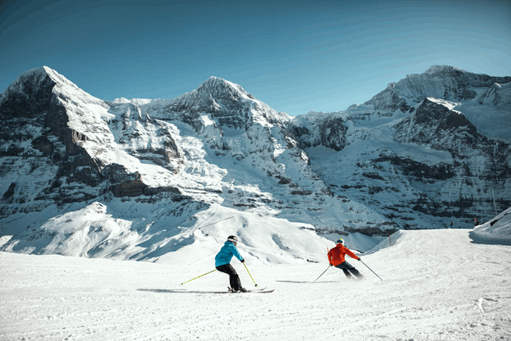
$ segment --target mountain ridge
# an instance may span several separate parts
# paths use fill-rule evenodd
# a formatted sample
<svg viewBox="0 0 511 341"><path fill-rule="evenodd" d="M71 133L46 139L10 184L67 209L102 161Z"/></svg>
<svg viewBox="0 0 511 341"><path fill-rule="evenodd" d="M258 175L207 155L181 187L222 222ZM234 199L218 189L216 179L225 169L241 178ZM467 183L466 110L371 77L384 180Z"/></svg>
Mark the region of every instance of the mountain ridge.
<svg viewBox="0 0 511 341"><path fill-rule="evenodd" d="M86 212L97 203L103 205L101 220L88 225L100 225L107 230L122 225L98 239L95 230L80 224L79 232L98 243L81 247L93 249L102 243L116 244L115 253L131 238L129 250L140 250L141 244L150 249L150 240L171 240L161 247L169 252L194 243L197 239L186 232L201 213L222 209L278 218L285 222L302 224L320 233L387 235L397 230L448 225L450 219L465 225L474 217L489 217L494 205L491 198L494 191L500 210L510 207L511 142L506 125L510 104L509 82L501 84L492 81L511 81L511 77L494 77L472 74L457 68L433 66L424 73L394 83L365 103L334 113L314 113L293 117L274 110L238 85L217 77L211 77L196 89L171 100L120 99L104 101L86 93L57 72L46 67L30 70L23 74L0 96L0 115L7 129L0 134L1 234L14 236L4 249L20 252L50 249L29 245L57 242L51 233L51 219L67 212ZM125 252L124 257L143 258L152 253L147 251ZM68 246L70 235L58 236L58 243ZM59 220L60 227L73 223ZM111 212L112 218L105 217L104 210ZM112 232L119 227L125 235ZM63 229L77 232L77 227Z"/></svg>

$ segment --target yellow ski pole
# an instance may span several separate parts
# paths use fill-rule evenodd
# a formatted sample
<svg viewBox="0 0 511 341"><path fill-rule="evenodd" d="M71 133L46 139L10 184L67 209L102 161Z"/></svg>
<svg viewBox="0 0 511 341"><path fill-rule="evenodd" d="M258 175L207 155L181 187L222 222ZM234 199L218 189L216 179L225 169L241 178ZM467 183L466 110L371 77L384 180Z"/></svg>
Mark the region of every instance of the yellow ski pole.
<svg viewBox="0 0 511 341"><path fill-rule="evenodd" d="M255 285L255 287L259 286L257 285L252 277L252 276L249 271L245 263L243 262L244 265L247 271Z"/></svg>
<svg viewBox="0 0 511 341"><path fill-rule="evenodd" d="M189 282L204 276L211 273L215 271L217 271L217 269L215 269L209 272L199 276L187 281L180 284L181 285L182 285Z"/></svg>

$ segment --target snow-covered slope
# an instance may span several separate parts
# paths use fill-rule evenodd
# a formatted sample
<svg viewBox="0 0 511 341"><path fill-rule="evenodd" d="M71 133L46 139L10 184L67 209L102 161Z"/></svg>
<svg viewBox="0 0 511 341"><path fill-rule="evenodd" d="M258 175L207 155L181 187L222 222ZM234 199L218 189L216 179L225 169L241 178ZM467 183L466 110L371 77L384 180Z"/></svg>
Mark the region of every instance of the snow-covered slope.
<svg viewBox="0 0 511 341"><path fill-rule="evenodd" d="M485 238L488 238L494 240L499 240L506 243L511 244L511 208L509 208L487 222L474 228L474 235Z"/></svg>
<svg viewBox="0 0 511 341"><path fill-rule="evenodd" d="M333 113L311 113L293 118L266 105L238 85L213 76L196 89L173 100L119 99L112 102L92 97L52 69L45 67L25 72L0 96L0 117L4 126L0 135L0 236L12 236L2 249L16 252L155 260L193 244L196 250L203 242L198 231L202 218L236 217L226 223L218 223L206 248L215 248L224 241L225 229L244 235L265 231L268 240L254 247L254 258L278 263L316 257L325 238L310 235L310 229L323 234L343 235L360 232L369 235L386 236L400 229L445 227L453 220L457 226L469 227L474 217L483 222L492 217L494 195L499 211L511 207L511 155L509 127L511 101L509 89L511 78L477 75L451 67L439 66L391 85L366 103ZM298 255L285 235L295 236L295 230L311 238L311 250L305 255Z"/></svg>
<svg viewBox="0 0 511 341"><path fill-rule="evenodd" d="M313 226L309 224L295 223L265 215L240 211L215 205L199 212L196 207L168 207L157 205L158 209L153 208L154 204L131 204L112 201L109 206L95 202L84 208L76 210L51 218L43 225L20 232L10 241L6 240L2 251L41 254L57 254L71 256L167 262L183 262L183 258L191 258L214 253L225 241L228 235L237 235L240 241L239 245L248 253L247 258L253 263L293 263L307 261L316 261L324 258L324 250L333 242L317 235ZM169 214L170 209L184 210L180 216L174 217ZM367 249L364 244L358 243L357 248ZM196 220L189 218L194 212ZM126 205L131 212L127 215ZM153 213L152 217L143 211ZM168 220L162 218L171 216Z"/></svg>
<svg viewBox="0 0 511 341"><path fill-rule="evenodd" d="M56 340L226 340L330 340L335 339L358 340L450 340L487 341L511 339L511 299L509 292L511 277L511 251L509 246L472 243L467 230L459 229L443 230L401 231L392 236L392 246L387 239L378 246L376 252L362 255L362 261L381 277L382 282L360 262L352 261L365 277L364 281L347 280L340 269L328 268L325 249L320 263L304 262L297 264L263 264L252 259L253 249L245 245L238 247L257 286L275 289L272 294L213 294L212 291L227 291L228 277L218 272L211 273L183 285L181 283L213 270L215 249L197 253L180 251L172 263L123 262L101 259L70 258L53 255L36 256L0 252L0 300L1 336L7 340L37 339L45 341ZM236 260L232 262L246 288L254 289L254 283L243 265ZM252 242L260 247L264 237L257 235ZM294 235L295 242L306 244L307 240ZM313 283L327 268L327 272Z"/></svg>

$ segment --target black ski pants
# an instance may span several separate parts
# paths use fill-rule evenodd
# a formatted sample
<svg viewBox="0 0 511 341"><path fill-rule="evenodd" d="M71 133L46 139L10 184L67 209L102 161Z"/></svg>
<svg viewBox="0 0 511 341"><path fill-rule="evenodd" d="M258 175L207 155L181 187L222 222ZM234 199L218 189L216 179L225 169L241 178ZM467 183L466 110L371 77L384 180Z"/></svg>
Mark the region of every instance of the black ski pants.
<svg viewBox="0 0 511 341"><path fill-rule="evenodd" d="M335 267L340 269L343 271L347 278L351 278L352 274L353 275L360 279L363 278L363 274L362 276L359 271L349 263L346 261L344 261L344 262L335 266Z"/></svg>
<svg viewBox="0 0 511 341"><path fill-rule="evenodd" d="M230 287L235 291L239 291L241 288L241 282L239 277L236 271L232 266L231 264L227 264L216 267L216 269L219 271L227 274L231 277L229 277L230 283Z"/></svg>

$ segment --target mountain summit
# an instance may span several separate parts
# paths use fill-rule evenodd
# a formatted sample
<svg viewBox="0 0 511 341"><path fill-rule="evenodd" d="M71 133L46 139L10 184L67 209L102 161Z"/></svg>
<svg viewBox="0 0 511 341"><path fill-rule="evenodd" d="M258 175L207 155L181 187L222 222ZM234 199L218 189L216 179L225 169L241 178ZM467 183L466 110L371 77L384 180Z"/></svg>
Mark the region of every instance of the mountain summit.
<svg viewBox="0 0 511 341"><path fill-rule="evenodd" d="M254 99L253 95L250 95L239 85L230 82L224 79L212 76L201 85L199 87L197 90L200 93L209 93L212 97L220 99L221 98L232 98L236 99L243 96L248 97Z"/></svg>
<svg viewBox="0 0 511 341"><path fill-rule="evenodd" d="M471 73L452 66L442 65L444 66L432 66L425 73L407 75L406 78L401 80L396 83L390 83L386 90L374 97L369 103L373 103L378 108L383 97L392 98L395 102L397 98L402 99L409 105L420 102L428 97L432 97L452 101L462 101L474 99L478 94L475 88L487 88L496 83L502 84L511 82L511 77L493 77L486 75Z"/></svg>
<svg viewBox="0 0 511 341"><path fill-rule="evenodd" d="M264 125L269 126L274 124L284 126L290 119L287 114L277 112L264 103L256 99L253 95L246 92L241 86L217 77L211 77L197 89L183 95L175 99L172 107L172 111L198 114L202 112L212 115L220 124L236 129L240 128L245 129L254 122Z"/></svg>

